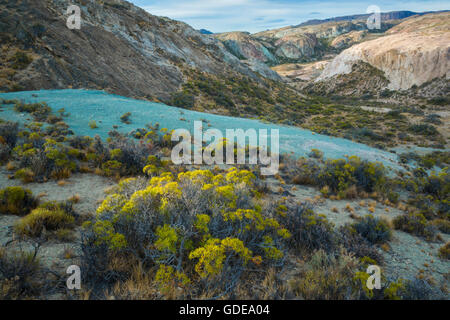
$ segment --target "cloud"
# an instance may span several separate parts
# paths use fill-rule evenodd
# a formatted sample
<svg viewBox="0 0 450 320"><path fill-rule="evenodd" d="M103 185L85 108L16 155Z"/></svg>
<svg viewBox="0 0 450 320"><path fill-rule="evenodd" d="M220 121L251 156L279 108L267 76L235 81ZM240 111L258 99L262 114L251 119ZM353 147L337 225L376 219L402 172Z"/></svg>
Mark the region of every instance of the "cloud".
<svg viewBox="0 0 450 320"><path fill-rule="evenodd" d="M428 0L406 0L393 2L389 0L372 0L368 1L360 0L343 0L338 3L328 0L324 1L302 0L150 0L130 0L152 14L160 16L166 16L170 18L183 21L198 29L204 28L215 32L238 31L236 30L254 32L298 24L312 18L320 19L338 16L365 13L368 6L375 4L379 6L383 12L397 10L425 11L446 9L443 2Z"/></svg>

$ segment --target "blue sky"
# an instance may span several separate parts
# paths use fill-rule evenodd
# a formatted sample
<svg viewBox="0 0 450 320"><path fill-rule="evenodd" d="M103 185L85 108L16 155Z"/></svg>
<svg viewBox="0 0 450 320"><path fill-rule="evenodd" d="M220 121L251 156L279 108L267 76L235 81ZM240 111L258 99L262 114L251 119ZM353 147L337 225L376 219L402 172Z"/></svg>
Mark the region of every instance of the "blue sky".
<svg viewBox="0 0 450 320"><path fill-rule="evenodd" d="M167 17L185 22L197 29L203 28L214 32L241 31L255 32L297 24L312 19L319 19L347 15L365 13L369 5L377 5L384 12L400 10L406 10L418 12L450 9L450 1L420 0L403 0L399 1L387 0L372 0L368 1L360 0L322 1L300 0L128 0L143 8L152 14Z"/></svg>

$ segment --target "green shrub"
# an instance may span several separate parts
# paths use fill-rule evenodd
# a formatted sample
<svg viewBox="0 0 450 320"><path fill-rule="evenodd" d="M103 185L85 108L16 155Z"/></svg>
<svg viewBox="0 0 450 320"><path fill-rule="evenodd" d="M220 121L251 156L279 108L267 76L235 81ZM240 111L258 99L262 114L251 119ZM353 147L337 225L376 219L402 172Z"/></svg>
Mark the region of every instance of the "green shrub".
<svg viewBox="0 0 450 320"><path fill-rule="evenodd" d="M35 121L42 122L46 121L50 114L51 114L52 110L45 102L41 103L34 103L30 104L18 103L15 105L14 110L17 112L23 112L30 113L33 117Z"/></svg>
<svg viewBox="0 0 450 320"><path fill-rule="evenodd" d="M187 109L191 109L194 108L195 104L195 96L189 93L182 91L184 92L178 92L173 94L171 99L170 104L174 106Z"/></svg>
<svg viewBox="0 0 450 320"><path fill-rule="evenodd" d="M445 259L450 260L450 242L447 242L444 246L439 249L439 256L443 259Z"/></svg>
<svg viewBox="0 0 450 320"><path fill-rule="evenodd" d="M318 250L312 257L297 277L289 282L292 291L299 297L306 300L339 300L360 299L358 292L351 289L354 287L353 280L354 275L359 266L358 260L344 251L337 255L327 253L322 250Z"/></svg>
<svg viewBox="0 0 450 320"><path fill-rule="evenodd" d="M320 150L316 149L312 149L310 154L309 155L311 158L322 159L324 155L324 153Z"/></svg>
<svg viewBox="0 0 450 320"><path fill-rule="evenodd" d="M429 224L427 220L423 214L413 213L409 214L405 214L397 217L393 221L395 229L400 230L416 235L426 238L428 240L433 240L436 235L436 228Z"/></svg>
<svg viewBox="0 0 450 320"><path fill-rule="evenodd" d="M4 141L4 143L8 145L10 148L14 148L16 144L18 136L18 123L8 122L1 122L0 120L0 136Z"/></svg>
<svg viewBox="0 0 450 320"><path fill-rule="evenodd" d="M313 212L311 205L304 204L288 210L282 219L284 224L292 235L290 239L290 245L294 248L305 249L310 252L321 249L327 252L333 251L335 249L336 241L336 237L334 233L333 226L326 218L325 216L317 215Z"/></svg>
<svg viewBox="0 0 450 320"><path fill-rule="evenodd" d="M92 129L97 129L98 127L98 126L95 120L91 120L89 123L89 127Z"/></svg>
<svg viewBox="0 0 450 320"><path fill-rule="evenodd" d="M38 202L36 198L34 198L31 191L27 189L23 189L22 187L7 187L7 188L0 190L0 213L12 215L17 215L22 216L27 214L33 209L37 206Z"/></svg>
<svg viewBox="0 0 450 320"><path fill-rule="evenodd" d="M450 234L450 221L443 219L436 219L431 222L431 224L437 228L437 229L446 234Z"/></svg>
<svg viewBox="0 0 450 320"><path fill-rule="evenodd" d="M230 293L250 269L282 264L285 256L284 241L291 236L289 231L283 228L280 221L254 203L253 192L255 177L250 171L233 168L223 174L214 175L211 171L201 170L182 172L176 177L172 174L166 172L152 178L146 183L138 179L123 180L98 209L96 219L85 223L86 240L82 246L87 254L83 258L84 270L91 270L98 280L107 278L108 270L97 265L102 258L121 253L131 252L133 261L146 261L158 269L158 286L165 287L171 283L190 283L195 286L198 293L226 295Z"/></svg>
<svg viewBox="0 0 450 320"><path fill-rule="evenodd" d="M25 299L33 297L37 297L43 288L43 284L39 278L42 268L39 261L36 257L36 252L7 252L5 248L0 248L0 300L14 300Z"/></svg>
<svg viewBox="0 0 450 320"><path fill-rule="evenodd" d="M20 179L23 183L30 183L34 181L34 177L35 175L33 171L29 168L23 168L18 170L17 170L14 175L14 176L16 179Z"/></svg>
<svg viewBox="0 0 450 320"><path fill-rule="evenodd" d="M380 218L377 218L371 215L367 215L353 225L354 230L371 243L376 244L384 243L390 240L392 236L392 233L386 221Z"/></svg>
<svg viewBox="0 0 450 320"><path fill-rule="evenodd" d="M122 122L126 124L131 124L131 122L129 118L130 118L131 114L131 112L128 112L124 114L120 117L121 122Z"/></svg>
<svg viewBox="0 0 450 320"><path fill-rule="evenodd" d="M57 231L61 229L65 229L73 227L75 221L74 217L68 214L62 210L52 210L41 208L37 208L28 215L24 217L16 224L15 228L15 232L21 236L34 237L40 237L44 231Z"/></svg>
<svg viewBox="0 0 450 320"><path fill-rule="evenodd" d="M434 136L439 135L439 131L433 126L429 124L413 124L415 125L411 125L408 130L413 133L425 136Z"/></svg>
<svg viewBox="0 0 450 320"><path fill-rule="evenodd" d="M22 70L26 68L33 60L32 56L31 58L27 53L18 50L14 55L12 59L12 63L13 62L12 68L18 70Z"/></svg>
<svg viewBox="0 0 450 320"><path fill-rule="evenodd" d="M359 188L367 192L372 192L379 188L382 188L386 181L386 170L381 163L372 163L354 156L347 159L331 160L326 161L324 166L318 176L318 184L322 187L327 186L334 192L344 195L344 193L350 186L355 185Z"/></svg>
<svg viewBox="0 0 450 320"><path fill-rule="evenodd" d="M354 254L358 258L363 258L367 257L380 263L382 263L383 259L382 255L379 252L376 247L365 238L355 231L355 230L352 226L347 224L348 225L342 226L338 229L338 240L341 245L350 253Z"/></svg>

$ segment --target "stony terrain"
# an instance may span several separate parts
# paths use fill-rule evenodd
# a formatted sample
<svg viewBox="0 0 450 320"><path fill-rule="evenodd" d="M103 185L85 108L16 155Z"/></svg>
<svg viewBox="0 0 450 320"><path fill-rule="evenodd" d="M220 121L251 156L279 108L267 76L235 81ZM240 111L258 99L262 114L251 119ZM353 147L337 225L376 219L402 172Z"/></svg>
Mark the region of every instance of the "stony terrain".
<svg viewBox="0 0 450 320"><path fill-rule="evenodd" d="M322 61L302 64L285 64L273 67L271 68L275 71L281 76L286 78L289 81L309 81L314 80L319 77L325 67L330 61L326 60Z"/></svg>
<svg viewBox="0 0 450 320"><path fill-rule="evenodd" d="M120 0L94 1L72 1L82 8L82 21L80 30L71 30L66 27L67 2L59 0L19 0L0 3L0 28L2 71L0 82L0 90L35 89L79 88L104 89L114 93L132 97L152 99L164 99L177 90L184 81L182 69L191 68L217 75L236 73L257 79L258 77L247 65L243 64L218 41L211 37L200 33L184 23L154 16L128 2ZM24 52L33 59L19 66L13 65L14 59L6 55L6 53Z"/></svg>
<svg viewBox="0 0 450 320"><path fill-rule="evenodd" d="M310 62L331 53L335 54L357 43L365 41L381 33L369 33L366 22L369 15L357 15L321 20L313 20L294 26L290 26L278 29L269 30L253 34L242 32L232 32L213 35L224 43L234 55L241 59L255 59L272 65L276 65L288 62ZM401 20L416 14L415 12L402 11L398 12L383 13L381 17L382 21L382 32L398 24Z"/></svg>
<svg viewBox="0 0 450 320"><path fill-rule="evenodd" d="M382 71L389 82L388 88L394 90L404 90L430 82L436 79L443 78L450 79L450 13L441 13L410 18L388 31L386 36L351 47L340 54L327 66L322 74L316 81L321 81L341 75L351 73L354 65L361 61L365 62Z"/></svg>
<svg viewBox="0 0 450 320"><path fill-rule="evenodd" d="M55 299L69 298L128 299L262 299L371 299L357 275L366 274L365 263L380 264L386 285L375 299L399 299L415 290L416 299L448 299L450 280L448 201L449 197L448 148L450 135L448 106L450 39L450 12L419 15L409 12L386 13L382 31L368 32L364 15L335 18L253 34L234 32L212 35L205 30L196 31L187 24L151 15L123 0L75 0L82 7L82 30L69 30L65 25L66 0L19 0L0 3L0 91L73 88L100 89L133 98L162 101L189 111L152 103L150 109L136 101L112 95L110 102L101 104L99 97L77 103L75 97L62 99L65 109L51 110L50 104L0 99L0 188L2 192L0 219L0 297ZM301 133L308 139L293 148L311 147L301 160L282 155L279 174L269 178L261 176L253 166L234 168L226 166L178 166L169 161L171 126L147 124L161 116L189 124L198 119L210 127L219 127L198 111L256 118L265 122L309 128ZM34 265L31 255L35 247L42 283L54 283L51 289L30 290L37 284L26 276L6 276L6 265ZM66 268L74 263L88 269L84 284L88 288L77 296L66 295ZM370 151L392 161L398 171L356 158L356 154ZM112 131L106 140L106 126L118 129L120 125L134 130L128 137ZM19 126L6 121L11 112L28 121ZM91 121L71 122L71 113L78 117L85 111ZM396 290L399 279L409 279L414 286ZM234 118L218 118L223 126L240 123ZM13 93L41 99L45 92ZM81 95L86 90L63 90L68 94ZM119 101L130 103L125 111L119 108ZM81 126L84 138L72 136ZM281 135L285 146L289 144L289 135ZM329 158L332 151L345 160ZM432 287L431 295L419 285ZM58 90L51 90L51 98L57 98ZM364 143L349 147L350 140ZM86 112L93 102L96 112ZM365 144L378 148L367 151ZM334 136L347 139L334 142ZM384 153L393 149L399 155Z"/></svg>

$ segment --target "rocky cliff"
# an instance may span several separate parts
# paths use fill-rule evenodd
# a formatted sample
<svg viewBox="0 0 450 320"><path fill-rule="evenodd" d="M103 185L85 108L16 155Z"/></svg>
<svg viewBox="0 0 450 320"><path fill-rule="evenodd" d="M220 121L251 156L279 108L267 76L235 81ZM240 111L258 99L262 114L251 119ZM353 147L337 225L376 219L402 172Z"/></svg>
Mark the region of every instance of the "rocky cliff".
<svg viewBox="0 0 450 320"><path fill-rule="evenodd" d="M242 32L235 32L215 35L216 38L222 41L229 50L240 59L255 59L273 66L285 63L312 62L322 58L328 54L336 54L348 47L356 43L361 42L368 36L366 20L356 20L354 21L336 21L325 22L318 24L304 25L293 27L286 27L279 29L270 30L254 34L250 34ZM393 22L383 24L383 31L396 24Z"/></svg>
<svg viewBox="0 0 450 320"><path fill-rule="evenodd" d="M448 80L450 76L450 13L432 14L410 18L388 31L386 36L356 45L344 51L331 62L316 81L323 81L353 72L354 66L360 62L364 62L381 71L388 81L387 87L392 90L406 90L415 86L419 86L437 79L444 78Z"/></svg>
<svg viewBox="0 0 450 320"><path fill-rule="evenodd" d="M259 80L259 76L227 50L222 43L211 36L204 35L184 23L152 15L128 2L120 0L75 0L71 2L81 7L81 30L71 30L66 26L68 1L59 0L20 0L20 1L0 1L0 37L2 49L0 53L0 90L79 88L104 89L117 94L133 97L153 99L168 99L172 93L178 90L185 81L183 70L192 69L212 74L216 76L237 74Z"/></svg>
<svg viewBox="0 0 450 320"><path fill-rule="evenodd" d="M215 37L221 41L227 48L227 49L237 57L243 59L255 59L265 63L275 63L277 60L275 56L260 42L256 39L252 37L249 33L241 32L231 32L227 33L216 34Z"/></svg>

